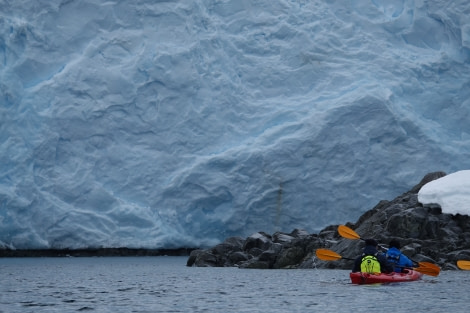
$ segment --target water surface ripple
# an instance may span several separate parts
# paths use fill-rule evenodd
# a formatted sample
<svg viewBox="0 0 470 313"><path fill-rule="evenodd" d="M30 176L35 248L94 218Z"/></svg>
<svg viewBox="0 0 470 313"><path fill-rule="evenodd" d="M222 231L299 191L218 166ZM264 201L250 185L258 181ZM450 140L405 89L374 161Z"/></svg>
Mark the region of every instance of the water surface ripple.
<svg viewBox="0 0 470 313"><path fill-rule="evenodd" d="M386 285L358 286L350 284L348 271L316 269L302 270L256 270L232 268L189 268L185 266L187 257L97 257L89 258L0 258L1 285L0 290L0 312L184 312L356 312L374 309L397 312L468 312L468 295L467 288L470 284L470 271L442 271L438 277L425 276L421 281Z"/></svg>

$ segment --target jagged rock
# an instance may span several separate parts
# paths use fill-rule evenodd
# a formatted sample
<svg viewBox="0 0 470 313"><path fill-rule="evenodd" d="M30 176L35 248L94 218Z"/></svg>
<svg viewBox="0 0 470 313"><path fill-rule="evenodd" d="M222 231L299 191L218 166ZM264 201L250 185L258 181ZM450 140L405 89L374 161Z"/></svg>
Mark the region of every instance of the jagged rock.
<svg viewBox="0 0 470 313"><path fill-rule="evenodd" d="M231 261L227 264L231 264L232 267L235 264L239 264L248 260L249 260L249 255L246 254L246 253L239 251L241 252L235 252L228 255L228 260Z"/></svg>
<svg viewBox="0 0 470 313"><path fill-rule="evenodd" d="M422 186L435 179L445 176L445 172L436 172L428 174L415 186L409 191L399 196L392 201L382 200L373 208L362 215L356 223L346 223L346 225L356 231L362 238L374 238L386 247L392 238L400 240L402 247L402 251L416 262L426 261L436 263L444 269L456 269L455 262L460 259L470 259L470 216L460 215L443 214L441 208L437 205L428 205L424 206L418 202L418 193ZM314 252L319 248L328 248L347 258L354 258L362 252L363 240L351 240L340 237L337 231L337 225L330 225L317 234L309 234L304 230L297 229L289 233L276 232L272 235L261 232L256 233L245 239L240 238L227 240L211 249L205 250L196 250L192 252L187 262L188 266L238 266L244 268L335 268L348 269L352 268L352 261L343 259L336 261L327 262L316 259Z"/></svg>
<svg viewBox="0 0 470 313"><path fill-rule="evenodd" d="M253 247L255 248L252 248L245 251L252 257L256 257L256 258L260 256L260 255L265 251L259 248Z"/></svg>
<svg viewBox="0 0 470 313"><path fill-rule="evenodd" d="M276 232L272 237L274 242L277 243L288 243L292 241L295 237L294 237L290 235L279 232Z"/></svg>
<svg viewBox="0 0 470 313"><path fill-rule="evenodd" d="M262 269L268 269L270 268L269 263L265 261L261 261L257 258L246 261L239 264L240 269L241 268L245 268Z"/></svg>
<svg viewBox="0 0 470 313"><path fill-rule="evenodd" d="M219 244L212 248L212 253L215 255L221 255L221 256L230 254L230 253L242 251L243 247L244 239L240 237L231 237L229 238L228 238L223 242Z"/></svg>
<svg viewBox="0 0 470 313"><path fill-rule="evenodd" d="M208 251L206 250L193 250L190 255L187 262L187 266L208 267L217 267L222 266L218 261L216 256Z"/></svg>
<svg viewBox="0 0 470 313"><path fill-rule="evenodd" d="M245 241L245 242L242 249L246 251L255 248L260 249L263 251L270 249L273 242L272 241L272 237L269 235L263 232L258 232L248 237Z"/></svg>
<svg viewBox="0 0 470 313"><path fill-rule="evenodd" d="M274 267L276 268L280 268L295 267L300 263L301 263L306 254L304 249L303 248L298 246L293 246L295 247L290 247L281 251L277 257L276 263Z"/></svg>
<svg viewBox="0 0 470 313"><path fill-rule="evenodd" d="M426 174L421 181L410 190L411 193L418 193L421 188L426 184L429 182L445 176L446 176L446 173L441 171L437 171L439 172L434 172Z"/></svg>
<svg viewBox="0 0 470 313"><path fill-rule="evenodd" d="M187 266L210 267L210 266L223 267L223 266L228 267L238 263L249 259L250 257L243 252L243 245L245 244L246 240L240 237L229 237L223 242L210 249L204 250L198 249L191 252L187 262Z"/></svg>

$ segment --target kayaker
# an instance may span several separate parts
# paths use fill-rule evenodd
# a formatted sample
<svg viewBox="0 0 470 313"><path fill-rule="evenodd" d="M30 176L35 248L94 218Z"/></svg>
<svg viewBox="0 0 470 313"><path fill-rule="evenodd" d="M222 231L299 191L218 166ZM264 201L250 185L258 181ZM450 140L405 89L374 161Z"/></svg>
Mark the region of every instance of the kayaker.
<svg viewBox="0 0 470 313"><path fill-rule="evenodd" d="M353 272L383 273L388 273L393 272L393 265L389 264L384 254L378 250L378 242L374 239L365 239L365 246L363 252L360 256L356 258L352 271Z"/></svg>
<svg viewBox="0 0 470 313"><path fill-rule="evenodd" d="M404 269L413 267L413 262L405 255L400 251L401 246L399 241L395 239L392 239L389 244L389 248L386 253L386 257L388 262L392 264L394 267L394 271L398 273L403 272Z"/></svg>

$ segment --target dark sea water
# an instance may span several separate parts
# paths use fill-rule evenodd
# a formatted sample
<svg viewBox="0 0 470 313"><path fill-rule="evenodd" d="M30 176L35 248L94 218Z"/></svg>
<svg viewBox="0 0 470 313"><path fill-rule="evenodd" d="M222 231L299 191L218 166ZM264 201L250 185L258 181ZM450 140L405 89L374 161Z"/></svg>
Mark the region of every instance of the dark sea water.
<svg viewBox="0 0 470 313"><path fill-rule="evenodd" d="M348 271L319 269L299 270L255 270L232 268L189 268L185 266L187 257L97 257L89 258L0 258L0 312L271 312L368 312L372 309L376 312L470 312L470 271L442 271L438 277L424 276L421 281L381 285L359 286L350 284Z"/></svg>

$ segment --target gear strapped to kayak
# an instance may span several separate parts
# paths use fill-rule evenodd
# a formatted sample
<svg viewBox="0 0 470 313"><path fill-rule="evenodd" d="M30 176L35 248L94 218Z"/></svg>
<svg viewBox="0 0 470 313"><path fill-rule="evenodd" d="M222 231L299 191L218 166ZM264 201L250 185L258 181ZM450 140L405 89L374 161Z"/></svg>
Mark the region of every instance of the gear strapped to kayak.
<svg viewBox="0 0 470 313"><path fill-rule="evenodd" d="M375 255L366 255L362 258L361 267L361 272L366 273L379 273L381 272L381 268L380 263Z"/></svg>

